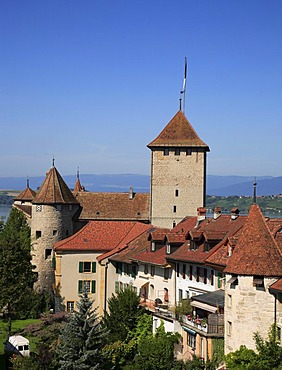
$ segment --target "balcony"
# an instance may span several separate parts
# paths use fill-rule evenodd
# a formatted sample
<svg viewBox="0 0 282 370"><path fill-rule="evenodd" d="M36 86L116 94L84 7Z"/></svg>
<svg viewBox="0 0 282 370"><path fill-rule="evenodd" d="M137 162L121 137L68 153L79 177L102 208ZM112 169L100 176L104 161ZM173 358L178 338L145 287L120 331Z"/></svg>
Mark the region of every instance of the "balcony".
<svg viewBox="0 0 282 370"><path fill-rule="evenodd" d="M148 299L144 299L142 298L140 302L140 305L158 316L160 316L166 318L170 318L175 319L175 311L174 307L170 306L170 304L169 303L165 304L161 304L155 305L155 301Z"/></svg>
<svg viewBox="0 0 282 370"><path fill-rule="evenodd" d="M180 320L183 324L189 328L194 329L196 329L196 331L199 331L208 335L214 335L218 337L220 337L224 336L224 315L222 314L210 314L207 318L203 319L196 318L193 318L189 315L186 316L184 315L181 316Z"/></svg>

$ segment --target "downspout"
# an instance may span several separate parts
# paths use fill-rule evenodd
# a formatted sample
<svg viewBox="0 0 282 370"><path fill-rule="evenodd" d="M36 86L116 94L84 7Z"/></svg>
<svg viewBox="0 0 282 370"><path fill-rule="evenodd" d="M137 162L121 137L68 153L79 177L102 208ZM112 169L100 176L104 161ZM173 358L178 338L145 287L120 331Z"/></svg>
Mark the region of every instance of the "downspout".
<svg viewBox="0 0 282 370"><path fill-rule="evenodd" d="M104 290L104 311L106 311L107 307L107 286L108 270L108 266L109 262L106 262L105 267L105 275Z"/></svg>

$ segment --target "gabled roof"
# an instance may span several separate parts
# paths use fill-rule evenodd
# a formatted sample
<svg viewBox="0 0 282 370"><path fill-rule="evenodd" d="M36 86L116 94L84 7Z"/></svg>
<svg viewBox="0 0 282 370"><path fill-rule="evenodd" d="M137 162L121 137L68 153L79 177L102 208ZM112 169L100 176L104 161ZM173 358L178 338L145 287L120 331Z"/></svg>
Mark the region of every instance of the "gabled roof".
<svg viewBox="0 0 282 370"><path fill-rule="evenodd" d="M36 195L36 192L27 186L17 197L15 197L14 201L20 200L21 201L32 201Z"/></svg>
<svg viewBox="0 0 282 370"><path fill-rule="evenodd" d="M130 198L128 193L111 193L101 192L97 193L83 192L79 192L74 195L76 199L80 204L83 210L79 216L79 220L125 220L130 221L132 220L149 222L149 201L150 197L149 193L135 193L133 199Z"/></svg>
<svg viewBox="0 0 282 370"><path fill-rule="evenodd" d="M148 226L137 222L115 221L90 221L78 232L70 237L56 243L54 248L56 252L61 251L92 251L107 252L112 250L123 242L126 244L129 240L131 240L146 230L144 227Z"/></svg>
<svg viewBox="0 0 282 370"><path fill-rule="evenodd" d="M33 200L33 204L77 204L77 201L59 173L55 167L53 166L47 173L44 181L41 187Z"/></svg>
<svg viewBox="0 0 282 370"><path fill-rule="evenodd" d="M242 234L224 271L228 273L244 275L277 276L282 276L282 254L266 222L258 205L257 204L253 204L250 209L246 222L242 230Z"/></svg>
<svg viewBox="0 0 282 370"><path fill-rule="evenodd" d="M270 285L269 289L275 292L281 293L282 291L282 278L278 279L277 281Z"/></svg>
<svg viewBox="0 0 282 370"><path fill-rule="evenodd" d="M160 147L173 147L177 146L182 147L199 147L203 148L207 151L209 151L209 147L201 140L192 126L187 119L182 111L178 111L175 115L167 125L158 136L157 138L147 145L149 148Z"/></svg>

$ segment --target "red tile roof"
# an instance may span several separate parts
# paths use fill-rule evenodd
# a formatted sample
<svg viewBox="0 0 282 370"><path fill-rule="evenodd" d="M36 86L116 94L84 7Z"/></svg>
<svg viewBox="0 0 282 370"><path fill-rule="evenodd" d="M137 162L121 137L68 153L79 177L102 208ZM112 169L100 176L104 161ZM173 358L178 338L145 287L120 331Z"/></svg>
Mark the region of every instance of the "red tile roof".
<svg viewBox="0 0 282 370"><path fill-rule="evenodd" d="M77 178L76 181L75 186L73 192L76 193L80 191L83 191L84 189L82 186L79 178Z"/></svg>
<svg viewBox="0 0 282 370"><path fill-rule="evenodd" d="M251 206L245 225L242 230L242 234L224 271L228 273L244 275L278 276L282 276L282 254L266 222L258 205L255 204Z"/></svg>
<svg viewBox="0 0 282 370"><path fill-rule="evenodd" d="M133 199L129 199L129 193L106 193L101 192L97 193L83 192L78 192L75 196L77 201L79 202L82 208L82 211L79 217L80 220L128 220L126 221L132 220L149 222L149 201L150 197L149 193L135 193Z"/></svg>
<svg viewBox="0 0 282 370"><path fill-rule="evenodd" d="M278 279L277 281L270 285L269 289L280 293L282 292L282 278Z"/></svg>
<svg viewBox="0 0 282 370"><path fill-rule="evenodd" d="M137 222L115 221L91 221L75 234L68 238L55 243L54 251L95 251L106 252L112 250L122 242L126 243L146 230L146 225Z"/></svg>
<svg viewBox="0 0 282 370"><path fill-rule="evenodd" d="M158 147L173 147L177 146L184 147L199 147L203 148L207 151L209 151L209 147L201 140L185 116L182 111L178 111L176 114L158 136L158 137L149 144L148 145L149 148Z"/></svg>
<svg viewBox="0 0 282 370"><path fill-rule="evenodd" d="M33 204L77 204L77 201L59 173L55 167L53 166L47 173L46 177L41 187L33 200Z"/></svg>
<svg viewBox="0 0 282 370"><path fill-rule="evenodd" d="M36 192L30 188L28 187L22 191L14 200L17 201L17 200L24 201L32 201L36 195Z"/></svg>
<svg viewBox="0 0 282 370"><path fill-rule="evenodd" d="M30 205L15 204L14 202L13 207L14 207L18 209L24 213L29 217L31 217L32 213L32 206Z"/></svg>

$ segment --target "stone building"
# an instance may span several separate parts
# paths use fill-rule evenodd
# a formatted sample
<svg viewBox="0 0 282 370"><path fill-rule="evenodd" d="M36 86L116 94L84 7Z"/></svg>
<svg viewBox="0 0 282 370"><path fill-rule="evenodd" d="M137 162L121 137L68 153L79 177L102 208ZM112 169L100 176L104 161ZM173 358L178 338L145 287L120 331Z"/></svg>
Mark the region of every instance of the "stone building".
<svg viewBox="0 0 282 370"><path fill-rule="evenodd" d="M197 216L197 208L205 206L206 186L206 155L209 150L209 148L199 137L187 119L182 111L178 111L176 114L158 136L158 137L147 146L151 151L151 186L150 217L152 225L160 227L171 228L180 222L185 216Z"/></svg>

